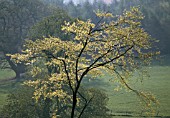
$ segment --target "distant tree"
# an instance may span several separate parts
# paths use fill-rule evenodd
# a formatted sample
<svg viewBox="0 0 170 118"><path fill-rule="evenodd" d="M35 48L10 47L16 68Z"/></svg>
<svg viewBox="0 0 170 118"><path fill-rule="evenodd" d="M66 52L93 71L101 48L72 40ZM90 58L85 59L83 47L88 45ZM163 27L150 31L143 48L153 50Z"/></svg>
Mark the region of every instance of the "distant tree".
<svg viewBox="0 0 170 118"><path fill-rule="evenodd" d="M81 14L83 19L92 19L95 15L93 11L93 9L91 3L88 1L87 1L83 4L82 9L82 14Z"/></svg>
<svg viewBox="0 0 170 118"><path fill-rule="evenodd" d="M48 5L50 4L52 6L56 6L62 8L64 7L64 0L42 0L43 2L44 3Z"/></svg>
<svg viewBox="0 0 170 118"><path fill-rule="evenodd" d="M37 0L0 0L0 51L3 55L5 60L9 63L11 69L15 71L16 75L16 78L20 78L20 73L21 73L25 72L24 68L22 64L17 64L13 63L8 56L5 55L9 53L13 54L16 53L21 52L22 46L25 39L28 35L28 31L33 25L39 21L44 17L48 16L48 15L52 14L53 10L54 9L49 8L42 3L41 1ZM0 63L1 64L4 62Z"/></svg>
<svg viewBox="0 0 170 118"><path fill-rule="evenodd" d="M109 99L105 92L102 91L104 90L100 90L96 88L89 88L91 89L83 88L81 86L80 91L81 95L84 96L85 99L82 98L81 97L82 96L78 96L80 97L80 105L79 105L76 110L80 112L80 110L81 112L83 107L84 109L84 104L86 104L86 102L89 102L84 100L87 99L87 100L91 100L89 104L90 105L87 105L83 112L82 116L80 117L85 118L112 118L112 117L109 113L109 109L107 108L107 104Z"/></svg>
<svg viewBox="0 0 170 118"><path fill-rule="evenodd" d="M64 25L64 21L70 21L72 20L64 10L58 9L53 13L53 14L47 17L46 17L42 20L37 23L32 27L31 28L29 31L28 35L29 39L33 40L37 39L41 39L46 38L51 36L52 37L58 37L62 39L66 40L68 39L68 35L64 33L61 29L62 25Z"/></svg>
<svg viewBox="0 0 170 118"><path fill-rule="evenodd" d="M41 79L32 80L25 82L26 85L31 86L35 88L34 95L35 100L38 101L42 98L54 100L53 99L57 98L59 106L56 105L55 116L61 116L59 111L69 105L70 106L66 111L71 114L68 116L72 118L77 117L83 117L83 115L87 109L94 97L93 96L87 97L79 90L82 86L82 82L87 76L94 77L105 74L105 72L109 73L115 77L113 78L118 80L120 85L121 85L137 94L144 101L145 105L149 108L151 107L151 102L157 103L155 98L151 94L136 90L130 87L128 83L128 79L134 71L143 65L148 65L152 57L157 52L150 52L152 45L153 40L150 38L149 34L144 31L141 27L140 21L143 17L142 13L135 6L129 11L124 11L123 15L118 16L115 21L108 22L100 22L106 18L111 18L113 17L111 13L107 13L97 12L96 15L102 19L96 24L92 23L90 20L84 21L78 20L72 23L66 22L62 29L64 31L69 34L73 34L74 38L70 40L66 41L62 40L59 38L50 37L43 40L29 41L25 44L25 49L22 54L8 55L17 63L23 62L27 65L31 66L32 68L31 72L33 77L37 77L35 76L42 73L42 68L35 64L41 60L51 59L50 60L42 64L47 65L53 65L57 66L56 72L49 75L44 76L45 79ZM85 100L82 108L78 110L80 103L80 99ZM60 55L57 54L60 52Z"/></svg>
<svg viewBox="0 0 170 118"><path fill-rule="evenodd" d="M11 93L7 96L7 104L3 106L0 117L5 118L34 118L39 117L37 110L40 110L40 106L36 106L36 104L34 104L34 100L31 98L33 94L33 89L29 87L22 87L20 88L19 88Z"/></svg>
<svg viewBox="0 0 170 118"><path fill-rule="evenodd" d="M81 11L82 10L78 8L81 8L79 4L77 8L76 5L72 2L74 1L70 1L65 7L65 8L67 12L71 17L76 18L80 16Z"/></svg>
<svg viewBox="0 0 170 118"><path fill-rule="evenodd" d="M144 2L145 1L140 1L141 7L142 10L145 15L146 18L145 19L143 22L143 25L144 27L152 36L153 37L160 40L160 41L157 45L157 47L161 50L161 54L170 54L169 49L170 51L170 46L169 48L170 42L169 40L170 36L170 32L169 34L170 26L169 28L170 24L169 20L170 18L170 1L166 0L155 0L153 3L153 0L147 0ZM152 8L150 7L151 5L153 6Z"/></svg>

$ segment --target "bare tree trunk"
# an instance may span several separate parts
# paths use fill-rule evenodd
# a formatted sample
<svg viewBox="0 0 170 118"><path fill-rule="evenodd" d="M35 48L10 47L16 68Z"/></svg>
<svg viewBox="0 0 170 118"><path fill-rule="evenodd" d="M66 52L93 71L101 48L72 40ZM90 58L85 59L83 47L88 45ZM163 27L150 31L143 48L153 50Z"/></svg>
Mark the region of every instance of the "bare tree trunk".
<svg viewBox="0 0 170 118"><path fill-rule="evenodd" d="M71 118L74 118L76 105L77 101L76 97L77 95L78 94L74 92L73 95L73 102L72 107Z"/></svg>

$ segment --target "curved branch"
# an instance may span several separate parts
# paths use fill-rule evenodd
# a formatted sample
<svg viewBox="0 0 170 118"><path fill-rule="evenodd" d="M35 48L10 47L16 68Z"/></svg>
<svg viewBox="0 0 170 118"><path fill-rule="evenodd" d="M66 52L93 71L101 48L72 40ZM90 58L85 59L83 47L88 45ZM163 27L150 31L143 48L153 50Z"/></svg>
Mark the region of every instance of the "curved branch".
<svg viewBox="0 0 170 118"><path fill-rule="evenodd" d="M116 71L116 73L120 78L124 85L130 90L137 94L137 96L142 97L144 98L142 99L145 104L148 104L147 101L151 101L155 103L156 103L156 101L151 99L148 97L146 97L148 96L139 91L134 89L127 84L125 80L120 74L118 71L114 70L115 73Z"/></svg>

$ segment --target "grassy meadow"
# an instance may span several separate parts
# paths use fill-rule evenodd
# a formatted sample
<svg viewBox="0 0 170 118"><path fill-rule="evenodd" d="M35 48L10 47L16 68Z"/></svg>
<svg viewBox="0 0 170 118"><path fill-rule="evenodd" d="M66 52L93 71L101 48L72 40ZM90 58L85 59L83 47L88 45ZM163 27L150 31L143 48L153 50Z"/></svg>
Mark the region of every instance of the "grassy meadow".
<svg viewBox="0 0 170 118"><path fill-rule="evenodd" d="M153 64L156 64L149 67L144 67L144 71L145 69L149 73L149 77L144 76L143 79L140 75L136 74L130 79L130 86L136 90L147 92L151 92L157 99L159 102L159 106L155 107L152 107L156 110L157 117L170 118L170 65L169 61L170 57L163 57L161 61L159 63L157 62ZM99 88L104 89L105 92L107 92L109 99L108 103L108 107L111 111L111 115L112 114L114 118L130 118L128 117L143 118L140 116L147 117L147 115L142 112L143 110L142 104L140 104L140 101L136 94L132 92L127 92L127 91L123 89L119 91L114 91L116 84L109 80L111 78L115 79L109 75L105 75L97 79L90 83L92 85ZM140 80L142 79L142 83Z"/></svg>
<svg viewBox="0 0 170 118"><path fill-rule="evenodd" d="M157 109L156 107L156 112L158 116L170 117L170 85L170 66L154 66L148 69L148 70L150 73L150 78L144 79L142 83L139 81L131 82L131 86L137 90L149 92L153 93L159 101L160 104ZM127 118L127 115L131 116L135 116L144 115L142 112L142 104L139 103L139 98L132 92L126 92L125 90L121 90L117 92L115 91L114 90L115 86L112 85L115 85L111 82L108 82L110 83L103 87L107 92L109 96L109 99L108 106L111 110L113 115L121 115L122 118L124 114Z"/></svg>
<svg viewBox="0 0 170 118"><path fill-rule="evenodd" d="M166 64L163 64L159 65L154 65L150 67L147 67L147 69L150 74L150 78L144 78L143 82L137 81L131 81L131 86L136 89L145 91L149 92L149 91L153 93L156 97L159 100L160 104L156 111L157 111L157 115L166 118L170 117L170 66L164 65ZM114 118L121 118L132 117L132 116L136 118L143 114L142 113L142 108L138 98L134 93L125 91L126 90L121 90L117 92L114 90L115 86L115 84L109 81L110 75L106 75L102 77L94 80L93 81L89 83L95 87L101 88L105 90L105 91L108 95L109 99L108 104L108 109L109 107ZM10 80L7 80L15 76L14 72L9 70L0 70L0 109L5 103L7 94L14 88L15 88L14 81ZM137 74L136 76L132 78L139 77Z"/></svg>
<svg viewBox="0 0 170 118"><path fill-rule="evenodd" d="M13 85L14 82L11 80L14 76L15 78L15 73L11 70L7 70L9 69L5 70L0 70L0 107L1 109L4 104L5 104L6 98L6 97L10 91L14 88Z"/></svg>

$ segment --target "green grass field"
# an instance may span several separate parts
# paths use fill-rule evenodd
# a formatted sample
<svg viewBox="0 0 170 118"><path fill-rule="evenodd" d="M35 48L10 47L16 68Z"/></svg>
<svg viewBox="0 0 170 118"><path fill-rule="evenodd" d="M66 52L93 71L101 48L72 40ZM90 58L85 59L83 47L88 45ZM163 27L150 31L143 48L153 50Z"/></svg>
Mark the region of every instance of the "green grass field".
<svg viewBox="0 0 170 118"><path fill-rule="evenodd" d="M139 90L149 91L153 93L159 101L160 105L157 111L158 116L170 117L170 66L153 66L147 69L150 73L150 78L146 79L141 83L140 81L132 81L132 87ZM109 81L110 76L108 74L107 76L103 76L102 78L94 80L95 81L90 83L94 85L92 86L100 87L106 91L109 97L108 106L110 109L112 114L114 115L118 115L119 116L114 116L114 118L125 118L129 115L130 117L131 115L137 118L137 116L142 115L142 108L138 98L134 93L123 91L125 90L117 91L119 92L113 91L115 87L113 83ZM0 109L5 104L6 96L14 87L11 81L1 81L0 86ZM3 80L8 79L15 76L15 74L11 71L6 70L8 71L0 71L0 80Z"/></svg>
<svg viewBox="0 0 170 118"><path fill-rule="evenodd" d="M0 81L13 78L14 76L15 78L15 74L14 71L13 71L9 69L10 70L7 69L5 70L0 70Z"/></svg>
<svg viewBox="0 0 170 118"><path fill-rule="evenodd" d="M150 78L143 81L142 83L138 81L132 82L132 87L138 90L142 90L148 92L152 92L156 97L159 100L160 104L159 109L158 107L157 112L158 116L169 116L170 118L170 85L170 66L153 66L153 67L148 69L150 73L151 77ZM109 100L108 107L112 110L113 114L134 115L132 116L141 115L142 108L138 98L134 93L130 92L121 91L117 92L114 91L114 87L113 84L109 83L109 85L105 86L104 87L104 88L107 92L109 96Z"/></svg>

